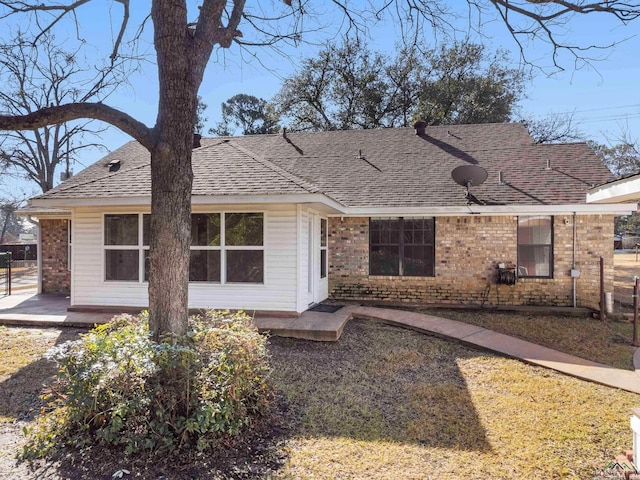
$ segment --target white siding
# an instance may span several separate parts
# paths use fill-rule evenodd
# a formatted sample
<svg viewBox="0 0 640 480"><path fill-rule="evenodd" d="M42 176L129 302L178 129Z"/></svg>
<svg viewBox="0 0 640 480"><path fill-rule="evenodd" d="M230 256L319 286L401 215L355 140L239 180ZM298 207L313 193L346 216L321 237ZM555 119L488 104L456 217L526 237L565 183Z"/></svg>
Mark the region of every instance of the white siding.
<svg viewBox="0 0 640 480"><path fill-rule="evenodd" d="M76 209L73 218L74 223L73 228L73 266L72 279L73 285L71 305L112 306L148 306L147 283L104 281L104 270L103 229L103 212L95 209ZM111 210L107 213L124 213L125 211L121 209L117 211ZM126 213L136 213L132 209Z"/></svg>
<svg viewBox="0 0 640 480"><path fill-rule="evenodd" d="M297 311L297 261L296 248L297 214L295 205L274 207L225 207L223 211L265 212L265 218L265 276L263 285L213 284L189 283L189 304L191 308L237 309L275 311ZM133 213L133 210L102 211L95 209L77 209L74 213L74 264L72 305L121 306L148 306L147 283L133 282L104 282L102 231L103 213ZM221 211L200 206L193 211L205 212Z"/></svg>

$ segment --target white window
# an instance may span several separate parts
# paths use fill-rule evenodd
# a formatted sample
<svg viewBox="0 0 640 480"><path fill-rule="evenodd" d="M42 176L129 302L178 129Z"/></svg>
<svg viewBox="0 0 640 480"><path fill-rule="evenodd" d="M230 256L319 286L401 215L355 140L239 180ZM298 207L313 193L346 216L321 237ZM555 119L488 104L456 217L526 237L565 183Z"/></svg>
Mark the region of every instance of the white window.
<svg viewBox="0 0 640 480"><path fill-rule="evenodd" d="M189 280L192 282L221 282L221 265L222 233L221 214L217 213L212 213L208 214L192 214L191 237L191 248L189 274Z"/></svg>
<svg viewBox="0 0 640 480"><path fill-rule="evenodd" d="M105 281L140 281L140 249L139 214L122 214L120 215L105 215L104 222L105 276Z"/></svg>
<svg viewBox="0 0 640 480"><path fill-rule="evenodd" d="M553 255L553 224L551 216L522 216L518 218L518 277L552 278L553 272L553 265L552 261Z"/></svg>
<svg viewBox="0 0 640 480"><path fill-rule="evenodd" d="M226 283L264 283L264 219L262 213L226 213L224 225L224 245L226 265Z"/></svg>
<svg viewBox="0 0 640 480"><path fill-rule="evenodd" d="M192 215L191 248L189 271L189 282L228 283L264 283L264 217L263 213L205 213ZM148 281L150 215L124 214L120 215L104 215L105 279L109 281Z"/></svg>

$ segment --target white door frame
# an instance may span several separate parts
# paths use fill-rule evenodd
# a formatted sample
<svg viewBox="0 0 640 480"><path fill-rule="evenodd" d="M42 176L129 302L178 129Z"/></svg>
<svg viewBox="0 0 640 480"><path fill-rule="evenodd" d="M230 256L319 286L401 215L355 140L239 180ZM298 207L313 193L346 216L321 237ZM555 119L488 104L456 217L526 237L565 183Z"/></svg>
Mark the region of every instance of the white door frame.
<svg viewBox="0 0 640 480"><path fill-rule="evenodd" d="M308 258L307 265L307 304L311 305L316 302L317 292L318 288L317 281L317 277L319 276L317 259L316 259L318 247L317 222L318 216L316 213L308 212L307 226L308 232L307 236L308 240L307 245L307 254Z"/></svg>

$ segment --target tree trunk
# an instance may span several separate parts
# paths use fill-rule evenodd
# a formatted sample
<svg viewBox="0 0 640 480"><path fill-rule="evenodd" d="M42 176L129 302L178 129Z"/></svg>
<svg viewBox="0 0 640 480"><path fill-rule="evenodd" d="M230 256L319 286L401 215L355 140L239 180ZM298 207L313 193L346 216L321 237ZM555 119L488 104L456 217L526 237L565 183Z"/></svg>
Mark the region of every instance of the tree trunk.
<svg viewBox="0 0 640 480"><path fill-rule="evenodd" d="M151 153L152 171L152 203L151 208L149 301L150 328L156 341L166 334L181 335L186 334L188 314L188 273L190 249L191 209L190 205L192 180L191 159L192 133L184 134L185 127L176 126L175 132L167 132L167 138ZM182 137L188 136L188 144Z"/></svg>
<svg viewBox="0 0 640 480"><path fill-rule="evenodd" d="M197 91L201 82L195 74L192 62L192 40L187 25L185 2L155 0L152 7L152 18L154 22L154 43L157 52L160 90L158 116L154 131L156 144L151 150L152 194L151 211L149 301L150 326L155 341L166 335L184 335L187 329L188 317L188 277L190 248L192 175L191 160Z"/></svg>
<svg viewBox="0 0 640 480"><path fill-rule="evenodd" d="M11 207L5 207L1 209L0 209L4 214L4 219L2 229L0 232L0 244L4 243L4 238L10 222L11 221L12 209L9 208Z"/></svg>

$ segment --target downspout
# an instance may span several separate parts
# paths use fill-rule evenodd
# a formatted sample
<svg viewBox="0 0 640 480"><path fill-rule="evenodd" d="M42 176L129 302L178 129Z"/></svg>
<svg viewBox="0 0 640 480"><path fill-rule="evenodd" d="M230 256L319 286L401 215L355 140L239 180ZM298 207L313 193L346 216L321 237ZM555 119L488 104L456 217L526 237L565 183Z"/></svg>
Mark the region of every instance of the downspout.
<svg viewBox="0 0 640 480"><path fill-rule="evenodd" d="M42 295L42 238L41 225L39 221L29 216L25 218L31 223L37 226L37 264L38 278L37 293Z"/></svg>
<svg viewBox="0 0 640 480"><path fill-rule="evenodd" d="M573 244L572 249L573 253L572 266L572 270L576 270L576 252L577 230L577 217L576 212L573 212ZM573 301L573 307L576 308L577 306L577 277L574 275L572 275L572 281L573 285L572 289Z"/></svg>

